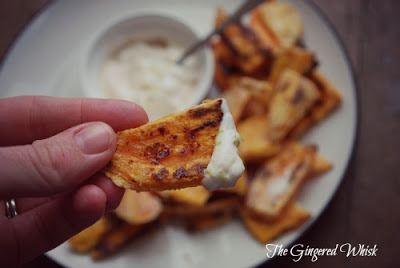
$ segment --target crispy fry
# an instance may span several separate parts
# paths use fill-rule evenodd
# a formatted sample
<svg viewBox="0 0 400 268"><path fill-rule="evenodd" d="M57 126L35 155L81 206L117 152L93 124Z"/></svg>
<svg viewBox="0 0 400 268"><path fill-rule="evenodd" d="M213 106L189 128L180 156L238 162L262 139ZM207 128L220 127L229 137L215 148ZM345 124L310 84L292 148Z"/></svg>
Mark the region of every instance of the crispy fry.
<svg viewBox="0 0 400 268"><path fill-rule="evenodd" d="M241 77L237 82L238 86L246 89L251 97L249 102L247 104L244 112L244 116L247 117L259 115L263 115L266 113L272 96L273 90L269 82L264 80L255 79L250 77Z"/></svg>
<svg viewBox="0 0 400 268"><path fill-rule="evenodd" d="M234 53L238 54L236 61L237 66L245 73L253 73L266 64L266 58L263 53L257 45L253 42L252 38L242 27L237 24L232 24L227 26L221 35L222 38L227 45L232 49ZM225 21L228 17L226 13L222 8L218 8L216 18L216 26L220 25L221 23Z"/></svg>
<svg viewBox="0 0 400 268"><path fill-rule="evenodd" d="M316 154L311 165L308 177L312 178L316 177L328 171L332 168L332 164L318 154Z"/></svg>
<svg viewBox="0 0 400 268"><path fill-rule="evenodd" d="M223 114L221 109L222 99L217 99L194 107L183 112L167 116L161 119L134 129L124 131L117 133L117 149L111 161L103 171L118 186L139 191L154 191L183 188L200 185L204 175L204 171L210 161L214 148L215 140Z"/></svg>
<svg viewBox="0 0 400 268"><path fill-rule="evenodd" d="M91 257L95 260L102 259L115 253L129 241L140 234L142 234L152 226L150 225L131 225L127 223L122 223L121 225L114 229L105 236L101 241L91 252Z"/></svg>
<svg viewBox="0 0 400 268"><path fill-rule="evenodd" d="M262 115L266 113L273 91L270 83L264 80L255 79L250 77L243 76L238 78L235 84L231 85L230 89L224 92L224 97L227 101L231 112L235 122L238 122L245 117L248 117L256 115Z"/></svg>
<svg viewBox="0 0 400 268"><path fill-rule="evenodd" d="M273 63L271 69L269 80L274 85L278 79L283 71L288 68L299 73L300 74L304 74L310 71L315 65L314 54L302 48L298 47L291 47L284 50L276 56L277 57Z"/></svg>
<svg viewBox="0 0 400 268"><path fill-rule="evenodd" d="M239 204L239 199L237 196L233 196L234 197L216 199L208 203L203 206L181 205L171 205L165 207L164 213L171 216L188 217L196 217L204 216L212 214L216 214L224 212L232 212Z"/></svg>
<svg viewBox="0 0 400 268"><path fill-rule="evenodd" d="M199 186L195 187L191 187L183 189L175 190L169 190L158 193L163 197L174 201L179 203L180 204L194 206L202 206L206 203L209 198L211 194L211 192L206 189L202 186Z"/></svg>
<svg viewBox="0 0 400 268"><path fill-rule="evenodd" d="M299 138L307 130L311 127L324 119L336 109L340 105L341 101L341 96L336 89L323 75L316 71L311 72L311 80L317 85L319 92L320 90L321 97L312 107L310 111L294 128L289 135L293 138Z"/></svg>
<svg viewBox="0 0 400 268"><path fill-rule="evenodd" d="M277 218L292 200L300 188L309 173L315 154L315 148L310 146L306 147L294 142L290 142L283 148L281 152L272 159L265 162L263 166L258 170L250 185L246 201L246 206L248 207L258 215L265 218Z"/></svg>
<svg viewBox="0 0 400 268"><path fill-rule="evenodd" d="M163 208L162 202L159 197L147 192L142 192L138 193L134 191L130 190L126 190L122 200L120 204L115 211L116 215L128 223L134 225L138 225L148 223L156 220L161 213Z"/></svg>
<svg viewBox="0 0 400 268"><path fill-rule="evenodd" d="M271 30L267 27L266 26L263 20L262 15L259 9L255 8L251 13L250 23L249 25L252 31L255 33L261 47L267 50L271 51L275 54L279 53L281 49L279 42Z"/></svg>
<svg viewBox="0 0 400 268"><path fill-rule="evenodd" d="M237 129L240 134L244 140L239 148L239 152L241 157L246 163L251 162L256 162L260 161L277 153L280 148L280 144L272 141L269 135L270 131L267 124L267 116L253 116L243 121L238 124Z"/></svg>
<svg viewBox="0 0 400 268"><path fill-rule="evenodd" d="M244 206L240 207L240 217L250 232L260 243L264 244L278 237L282 234L288 231L299 227L310 217L310 213L306 209L295 203L291 203L282 215L278 219L271 221L266 220L255 217L249 209Z"/></svg>
<svg viewBox="0 0 400 268"><path fill-rule="evenodd" d="M230 221L233 217L232 213L228 213L224 212L225 213L219 213L211 215L207 215L199 217L193 217L187 220L187 229L192 232L197 232L212 228L221 225Z"/></svg>
<svg viewBox="0 0 400 268"><path fill-rule="evenodd" d="M224 98L225 98L227 102L233 118L236 124L241 119L249 102L251 99L251 93L243 87L237 84L230 89L224 92Z"/></svg>
<svg viewBox="0 0 400 268"><path fill-rule="evenodd" d="M289 69L285 69L277 82L275 88L275 93L270 103L269 112L267 115L268 124L270 133L269 135L272 141L280 141L286 137L291 129L300 121L312 106L320 97L320 93L314 84L308 79L301 76L297 73Z"/></svg>
<svg viewBox="0 0 400 268"><path fill-rule="evenodd" d="M214 39L210 43L214 56L215 65L214 72L214 79L218 87L222 90L227 90L234 82L239 74L239 70L236 66L236 57L226 44L219 39Z"/></svg>
<svg viewBox="0 0 400 268"><path fill-rule="evenodd" d="M303 22L297 10L289 4L280 2L266 2L258 7L253 13L254 18L252 24L254 29L259 36L263 36L259 39L264 42L265 47L272 46L273 50L279 52L279 48L287 48L295 45L300 39L303 33ZM257 24L262 23L263 27ZM254 27L255 21L257 27Z"/></svg>
<svg viewBox="0 0 400 268"><path fill-rule="evenodd" d="M69 244L74 251L80 253L87 253L92 249L100 242L104 235L105 235L109 232L117 225L118 221L113 214L107 214L101 218L96 223L77 234L68 240Z"/></svg>

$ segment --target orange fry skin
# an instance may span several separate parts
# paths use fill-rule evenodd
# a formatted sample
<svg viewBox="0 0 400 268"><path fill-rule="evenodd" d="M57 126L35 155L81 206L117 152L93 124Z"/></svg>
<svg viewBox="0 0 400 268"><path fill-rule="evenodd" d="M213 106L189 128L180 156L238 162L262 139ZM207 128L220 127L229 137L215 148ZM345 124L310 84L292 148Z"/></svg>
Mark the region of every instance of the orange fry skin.
<svg viewBox="0 0 400 268"><path fill-rule="evenodd" d="M180 113L170 115L137 128L124 131L117 133L117 149L110 163L105 167L104 172L117 186L140 191L157 191L190 187L200 185L204 175L204 171L210 161L214 148L214 143L223 115L221 108L222 99L216 99L199 105Z"/></svg>

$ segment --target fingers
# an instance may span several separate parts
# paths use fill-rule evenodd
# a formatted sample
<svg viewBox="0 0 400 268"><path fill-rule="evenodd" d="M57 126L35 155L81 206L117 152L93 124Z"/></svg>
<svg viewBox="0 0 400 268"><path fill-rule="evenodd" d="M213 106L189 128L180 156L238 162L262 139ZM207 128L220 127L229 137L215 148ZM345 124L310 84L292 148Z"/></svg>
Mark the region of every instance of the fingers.
<svg viewBox="0 0 400 268"><path fill-rule="evenodd" d="M94 180L98 185L91 184L83 186L70 195L53 200L27 212L21 214L9 220L4 217L0 218L0 249L0 263L8 261L4 267L15 267L20 264L26 262L47 251L57 246L73 235L77 233L97 221L107 210L114 209L121 199L123 190L115 188L111 185L105 184L104 178L99 177ZM107 207L107 204L112 205Z"/></svg>
<svg viewBox="0 0 400 268"><path fill-rule="evenodd" d="M119 204L124 194L125 190L125 189L116 186L109 178L102 174L98 173L93 178L90 182L90 184L96 185L97 187L101 188L106 195L107 197L106 208L106 212L110 211L116 208Z"/></svg>
<svg viewBox="0 0 400 268"><path fill-rule="evenodd" d="M116 131L118 131L139 126L147 122L148 118L144 110L139 106L131 102L120 100L90 99L71 99L47 97L34 97L17 97L4 99L0 99L0 124L2 128L0 135L0 146L5 146L25 144L29 144L36 140L50 137L69 128L86 122L99 121L107 123Z"/></svg>
<svg viewBox="0 0 400 268"><path fill-rule="evenodd" d="M0 147L0 199L6 199L20 197L24 197L47 196L66 191L72 190L89 178L108 163L115 151L116 145L116 139L114 131L105 123L95 122L93 123L88 123L74 127L52 137L47 139L35 141L32 145L5 147Z"/></svg>

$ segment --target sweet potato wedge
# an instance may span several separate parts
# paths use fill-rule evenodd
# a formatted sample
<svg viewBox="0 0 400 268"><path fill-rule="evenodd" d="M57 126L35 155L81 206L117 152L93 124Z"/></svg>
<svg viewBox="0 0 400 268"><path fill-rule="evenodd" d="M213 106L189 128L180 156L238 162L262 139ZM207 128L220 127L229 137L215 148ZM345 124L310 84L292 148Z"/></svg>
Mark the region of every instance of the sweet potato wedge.
<svg viewBox="0 0 400 268"><path fill-rule="evenodd" d="M233 219L233 214L229 212L224 212L220 213L212 214L198 217L191 217L191 218L187 220L187 229L192 232L196 232L203 231L207 229L213 228L220 225L224 224L228 222Z"/></svg>
<svg viewBox="0 0 400 268"><path fill-rule="evenodd" d="M249 187L247 198L245 202L247 207L251 209L254 213L264 218L269 219L277 218L293 199L307 177L311 168L316 153L315 147L309 146L303 146L294 142L290 142L283 148L281 152L270 160L266 161L264 165L258 170Z"/></svg>
<svg viewBox="0 0 400 268"><path fill-rule="evenodd" d="M130 224L135 225L145 224L156 220L161 213L163 208L163 206L160 198L152 193L144 192L139 193L131 190L126 190L120 204L115 211L116 215L121 219Z"/></svg>
<svg viewBox="0 0 400 268"><path fill-rule="evenodd" d="M240 217L247 228L250 232L260 243L264 244L278 237L282 234L288 231L299 227L310 217L310 213L306 209L295 203L291 203L281 216L277 219L272 221L263 219L257 217L247 208L243 206L240 209Z"/></svg>
<svg viewBox="0 0 400 268"><path fill-rule="evenodd" d="M186 217L197 217L220 213L225 212L232 212L239 204L239 199L236 195L232 197L216 199L202 206L180 205L170 205L165 207L164 212L165 214L175 216L188 218Z"/></svg>
<svg viewBox="0 0 400 268"><path fill-rule="evenodd" d="M315 65L314 54L302 48L298 47L291 47L284 50L277 55L272 65L271 70L269 77L269 81L273 84L278 80L282 72L287 68L297 72L302 75L310 71Z"/></svg>
<svg viewBox="0 0 400 268"><path fill-rule="evenodd" d="M257 79L249 77L242 77L237 83L239 87L246 89L250 96L250 100L245 108L244 115L245 118L253 116L262 115L266 114L273 94L273 89L269 81Z"/></svg>
<svg viewBox="0 0 400 268"><path fill-rule="evenodd" d="M321 96L317 102L312 106L310 110L305 117L300 120L290 133L290 138L299 138L303 134L310 128L326 118L329 115L336 109L340 106L341 100L341 95L337 90L323 75L316 71L312 71L310 78L314 83L317 87L319 91Z"/></svg>
<svg viewBox="0 0 400 268"><path fill-rule="evenodd" d="M306 114L316 101L320 98L320 94L316 86L308 79L289 69L284 69L275 86L275 93L271 100L267 117L267 123L270 131L269 135L272 141L281 141L288 135L291 130Z"/></svg>
<svg viewBox="0 0 400 268"><path fill-rule="evenodd" d="M221 37L228 47L237 55L236 62L237 67L241 69L242 72L247 73L253 73L266 64L265 60L267 59L264 54L261 50L259 46L254 42L252 37L238 24L232 24L227 26L221 35ZM218 8L216 18L216 26L217 26L224 22L228 17L226 13L222 8Z"/></svg>
<svg viewBox="0 0 400 268"><path fill-rule="evenodd" d="M250 92L243 87L236 84L232 87L232 88L224 92L224 95L223 95L227 102L233 118L236 124L241 119L244 114L246 108L251 98Z"/></svg>
<svg viewBox="0 0 400 268"><path fill-rule="evenodd" d="M275 52L279 52L279 49L293 46L301 39L303 32L303 22L297 10L289 4L280 2L270 1L272 2L267 2L261 5L253 11L253 17L250 23L253 30L254 30L266 47L270 47Z"/></svg>
<svg viewBox="0 0 400 268"><path fill-rule="evenodd" d="M97 260L105 258L117 252L125 245L131 240L139 235L143 234L151 229L156 224L132 225L127 223L123 223L114 229L106 235L94 249L90 251L92 259Z"/></svg>
<svg viewBox="0 0 400 268"><path fill-rule="evenodd" d="M114 215L109 213L100 218L96 223L77 234L69 239L68 242L71 247L75 252L82 253L86 253L93 249L101 240L104 236L119 224L119 220Z"/></svg>
<svg viewBox="0 0 400 268"><path fill-rule="evenodd" d="M206 189L202 186L197 186L195 187L190 187L182 189L174 190L169 190L163 191L159 193L162 197L170 200L182 205L198 206L202 206L205 205L211 194L211 192Z"/></svg>
<svg viewBox="0 0 400 268"><path fill-rule="evenodd" d="M246 163L253 162L259 162L279 152L280 147L280 143L275 143L270 137L270 131L267 122L267 116L254 116L246 119L238 124L237 128L239 133L243 137L244 141L239 148L239 152L241 157Z"/></svg>
<svg viewBox="0 0 400 268"><path fill-rule="evenodd" d="M117 149L112 159L103 171L117 186L140 191L156 191L197 186L201 184L206 169L210 161L214 149L215 141L223 115L221 108L222 99L216 99L194 107L183 112L170 115L137 128L123 131L117 133Z"/></svg>

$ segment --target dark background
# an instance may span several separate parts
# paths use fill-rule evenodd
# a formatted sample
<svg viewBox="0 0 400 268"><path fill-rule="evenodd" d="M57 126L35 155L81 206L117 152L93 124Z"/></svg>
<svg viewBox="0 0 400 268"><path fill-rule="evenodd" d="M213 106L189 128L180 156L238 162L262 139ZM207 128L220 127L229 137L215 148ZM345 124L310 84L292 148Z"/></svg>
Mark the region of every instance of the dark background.
<svg viewBox="0 0 400 268"><path fill-rule="evenodd" d="M294 263L290 258L278 257L261 267L400 267L400 174L400 34L400 0L338 0L334 1L322 0L313 0L335 27L349 53L358 83L359 111L358 137L353 157L345 177L337 193L325 211L317 221L297 242L312 247L330 248L342 243L378 245L377 257L346 257L342 254L335 257L323 257L311 264L310 258L304 258L298 263ZM47 0L0 0L0 62L21 31L29 22L33 16L51 1ZM46 257L42 256L25 267L60 267Z"/></svg>

